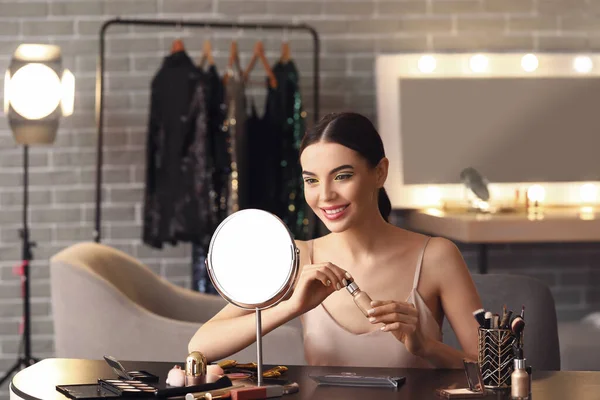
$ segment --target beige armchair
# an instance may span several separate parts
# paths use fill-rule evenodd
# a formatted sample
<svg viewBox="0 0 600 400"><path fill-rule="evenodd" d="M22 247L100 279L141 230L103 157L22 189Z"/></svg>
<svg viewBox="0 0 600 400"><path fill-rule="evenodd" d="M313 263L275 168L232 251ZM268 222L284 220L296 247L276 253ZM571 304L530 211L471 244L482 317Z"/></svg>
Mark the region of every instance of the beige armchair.
<svg viewBox="0 0 600 400"><path fill-rule="evenodd" d="M85 242L68 247L51 258L50 263L52 308L54 318L56 357L95 359L101 359L103 355L111 355L122 360L183 362L187 355L187 346L190 339L199 327L219 311L227 303L220 296L198 293L172 284L132 257L116 249L93 242ZM301 328L297 319L267 334L263 340L263 354L265 364L305 365ZM246 362L256 360L256 346L254 344L230 357Z"/></svg>

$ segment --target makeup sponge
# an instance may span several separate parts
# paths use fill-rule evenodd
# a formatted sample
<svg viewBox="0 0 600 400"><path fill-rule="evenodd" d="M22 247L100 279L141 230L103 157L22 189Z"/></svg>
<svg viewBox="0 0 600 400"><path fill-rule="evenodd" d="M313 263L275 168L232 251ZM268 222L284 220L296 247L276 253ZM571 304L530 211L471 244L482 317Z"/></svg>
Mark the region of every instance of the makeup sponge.
<svg viewBox="0 0 600 400"><path fill-rule="evenodd" d="M214 364L213 366L212 364L207 366L207 374L210 375L222 375L224 374L224 370L218 365Z"/></svg>
<svg viewBox="0 0 600 400"><path fill-rule="evenodd" d="M168 373L167 379L166 382L168 385L177 387L181 387L185 386L185 372L179 365L175 365Z"/></svg>

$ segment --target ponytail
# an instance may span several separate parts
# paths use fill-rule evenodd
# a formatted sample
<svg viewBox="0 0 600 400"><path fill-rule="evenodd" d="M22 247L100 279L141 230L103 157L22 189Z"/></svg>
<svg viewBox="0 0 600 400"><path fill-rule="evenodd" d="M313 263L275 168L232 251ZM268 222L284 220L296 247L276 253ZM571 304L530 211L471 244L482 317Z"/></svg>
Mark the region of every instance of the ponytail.
<svg viewBox="0 0 600 400"><path fill-rule="evenodd" d="M378 198L378 207L381 214L385 220L389 222L389 216L391 212L392 207L391 206L391 202L386 191L383 187L379 189Z"/></svg>

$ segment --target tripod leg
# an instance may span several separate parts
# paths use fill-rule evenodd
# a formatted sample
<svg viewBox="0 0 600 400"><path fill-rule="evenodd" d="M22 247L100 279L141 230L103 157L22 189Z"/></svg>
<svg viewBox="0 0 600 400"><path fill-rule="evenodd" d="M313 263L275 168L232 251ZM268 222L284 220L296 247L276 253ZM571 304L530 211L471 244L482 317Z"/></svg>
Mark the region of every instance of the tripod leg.
<svg viewBox="0 0 600 400"><path fill-rule="evenodd" d="M16 363L13 366L0 380L0 386L2 386L2 384L18 370L19 370L23 363L23 361L22 359L18 359Z"/></svg>

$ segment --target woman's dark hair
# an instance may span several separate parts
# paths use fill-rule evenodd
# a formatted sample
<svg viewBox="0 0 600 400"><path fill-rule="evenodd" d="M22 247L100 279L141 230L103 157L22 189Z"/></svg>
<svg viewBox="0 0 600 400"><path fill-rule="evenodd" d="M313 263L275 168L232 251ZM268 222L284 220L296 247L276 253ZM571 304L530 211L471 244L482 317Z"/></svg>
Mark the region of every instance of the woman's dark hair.
<svg viewBox="0 0 600 400"><path fill-rule="evenodd" d="M379 134L369 119L361 114L348 112L342 113L330 113L321 118L312 128L308 130L303 138L300 148L300 154L310 145L317 143L321 141L340 144L355 151L365 158L370 166L374 168L385 156L383 143ZM387 222L391 211L391 202L383 186L379 191L378 198L378 204L381 215Z"/></svg>

